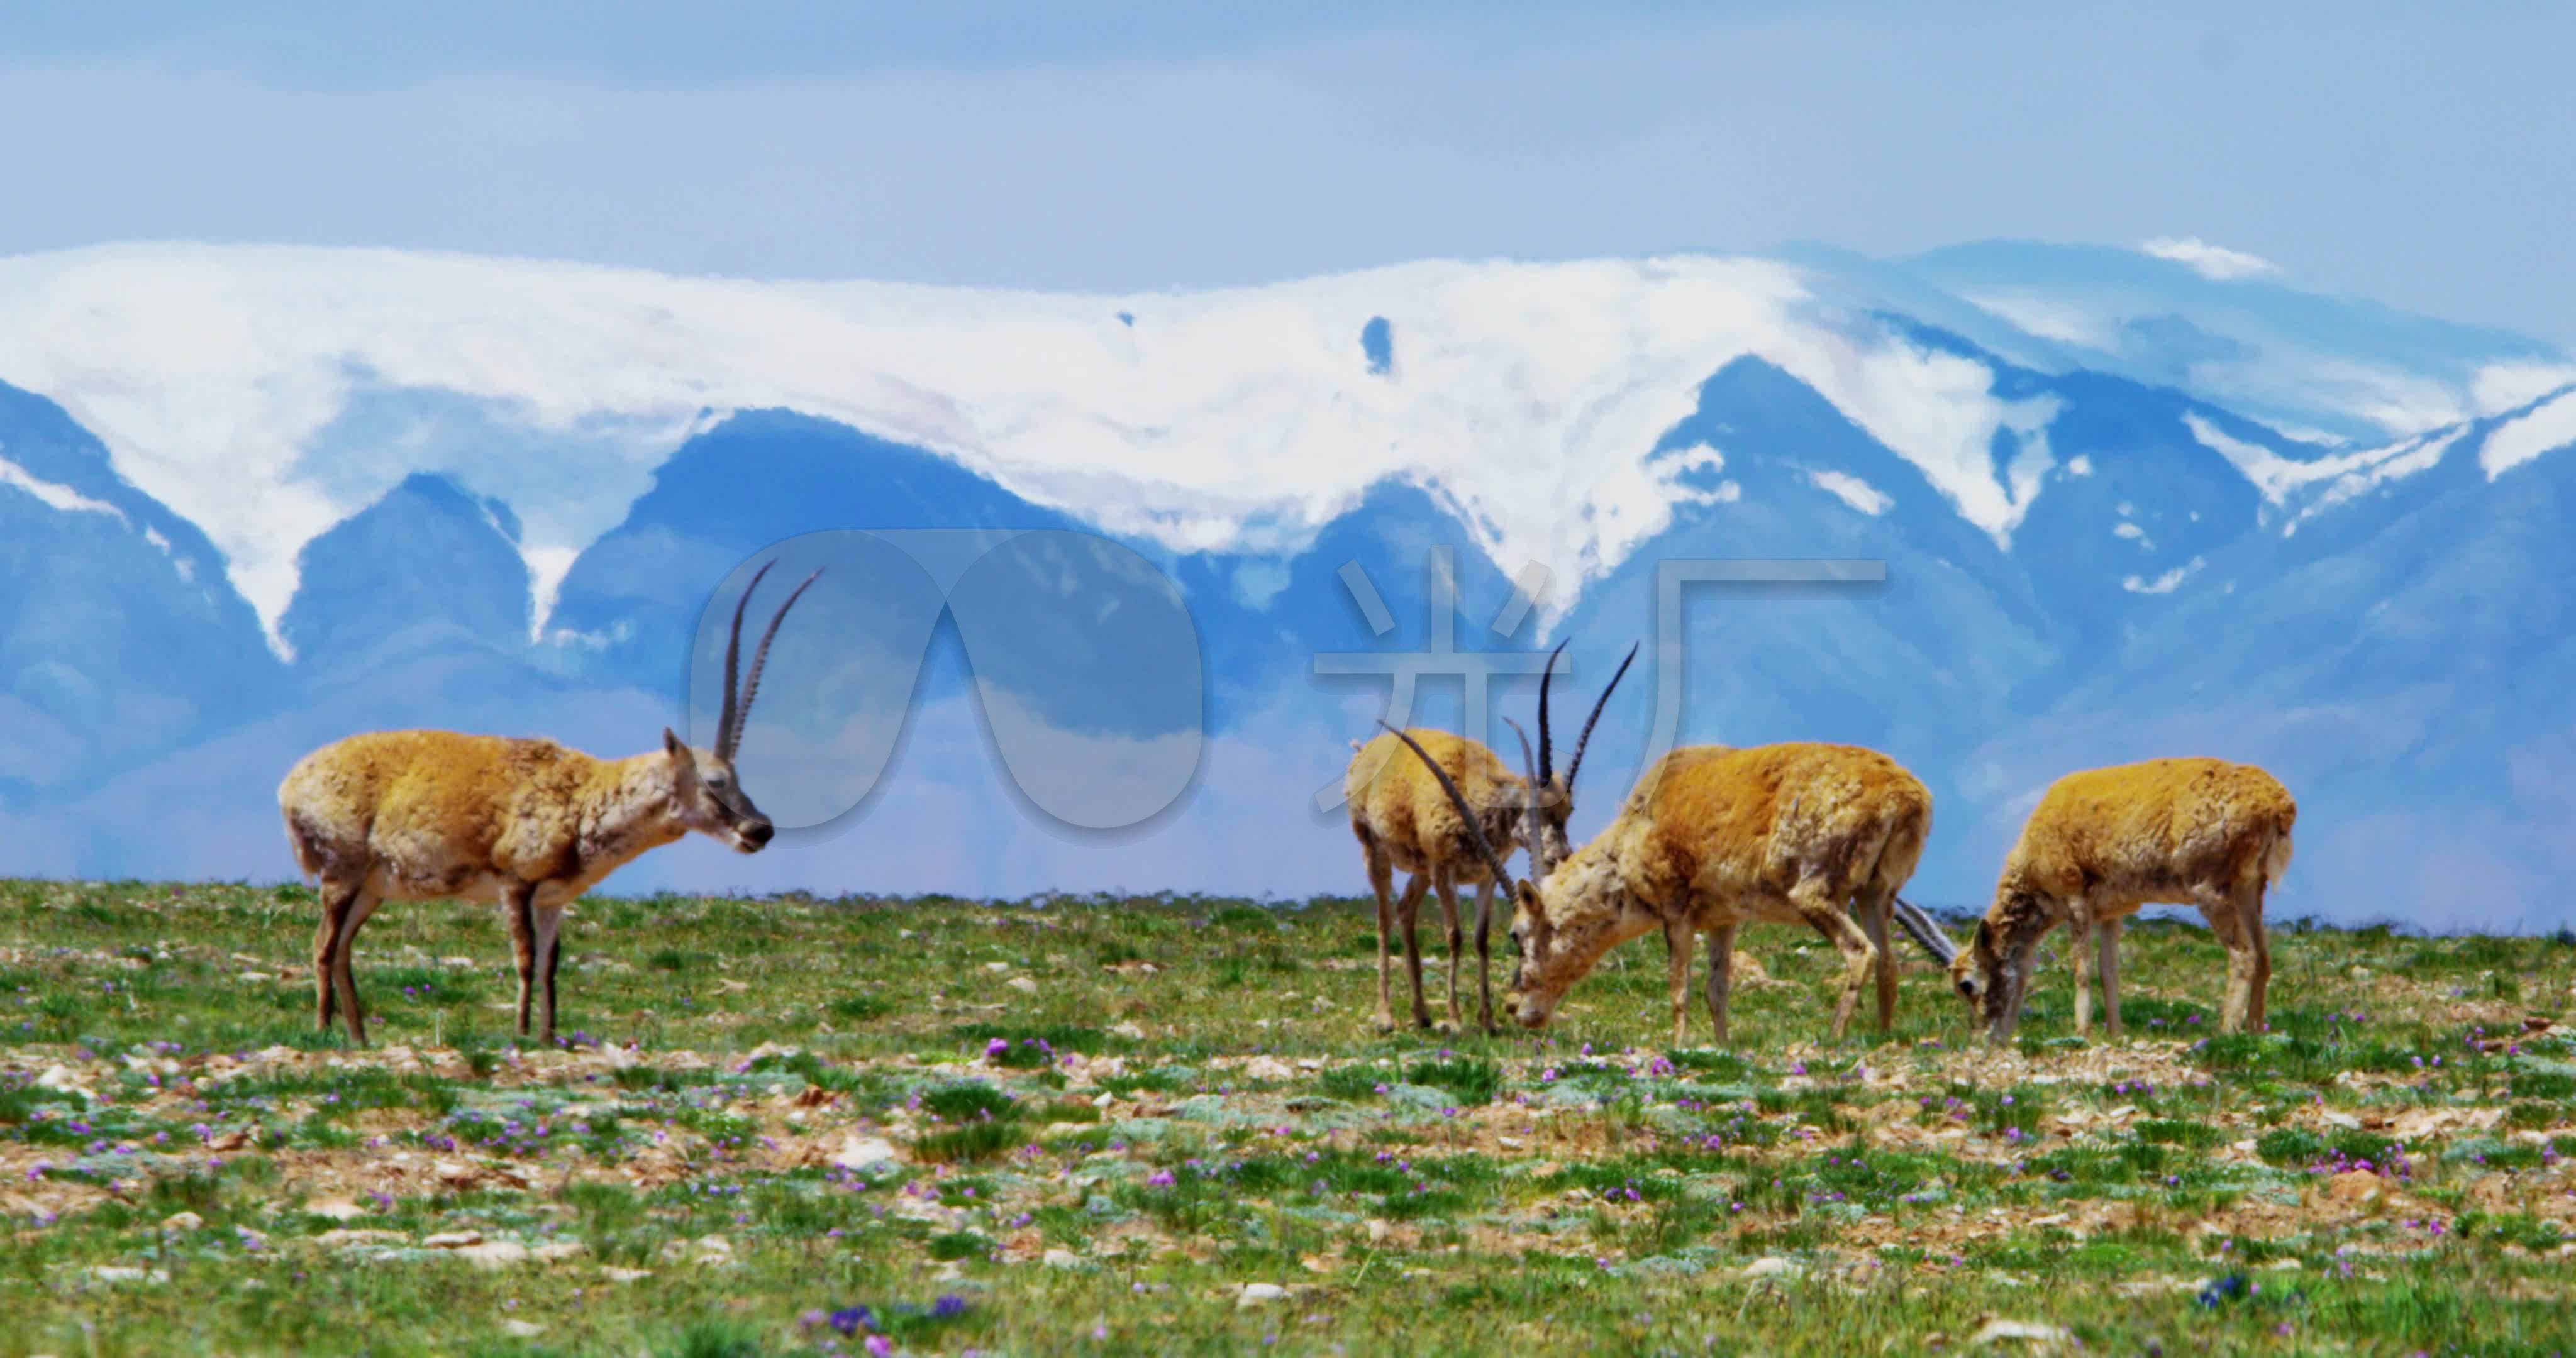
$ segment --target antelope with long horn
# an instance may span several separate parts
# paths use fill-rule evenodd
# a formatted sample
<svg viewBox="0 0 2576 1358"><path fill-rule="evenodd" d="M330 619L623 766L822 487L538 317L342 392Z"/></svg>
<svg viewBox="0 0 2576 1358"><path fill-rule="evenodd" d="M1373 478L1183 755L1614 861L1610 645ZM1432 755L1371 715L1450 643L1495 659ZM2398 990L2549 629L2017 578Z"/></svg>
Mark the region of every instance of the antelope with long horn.
<svg viewBox="0 0 2576 1358"><path fill-rule="evenodd" d="M288 838L303 873L318 880L322 917L313 942L317 1028L329 1032L337 1006L355 1043L365 1044L364 1013L354 982L350 951L359 930L382 901L451 898L499 903L506 911L518 972L518 1033L529 1034L532 992L542 976L543 1041L554 1038L560 917L567 904L634 857L698 831L752 854L771 841L774 826L742 789L732 763L779 623L821 570L788 594L761 637L737 691L737 665L744 607L773 562L762 565L736 606L725 659L723 704L713 749L690 747L666 727L659 751L605 761L547 740L472 735L442 730L383 731L353 735L306 754L286 775L277 792Z"/></svg>
<svg viewBox="0 0 2576 1358"><path fill-rule="evenodd" d="M1519 1023L1534 1028L1546 1024L1567 991L1614 946L1660 928L1666 941L1673 1041L1686 1037L1690 949L1695 931L1708 935L1708 1005L1718 1043L1725 1043L1734 934L1745 922L1803 923L1833 943L1846 963L1830 1033L1841 1038L1866 980L1875 972L1879 1031L1891 1028L1897 983L1886 931L1896 893L1914 871L1930 827L1931 797L1922 783L1888 757L1859 747L1792 742L1749 748L1705 746L1675 748L1647 770L1608 827L1545 874L1513 884L1480 821L1466 817L1474 852L1516 903L1512 930L1522 957L1511 986ZM1413 749L1457 807L1468 805L1456 782L1409 735L1395 733Z"/></svg>
<svg viewBox="0 0 2576 1358"><path fill-rule="evenodd" d="M2151 903L2196 905L2227 954L2227 980L2218 1028L2225 1034L2262 1026L2270 967L2263 912L2265 892L2280 881L2291 859L2296 806L2286 787L2260 767L2207 758L2167 758L2069 773L2046 789L2007 856L1992 903L1965 948L1949 942L1936 925L1917 937L1943 957L1954 987L1994 1046L2008 1040L2026 998L2032 950L2045 933L2063 923L2073 936L2074 1030L2084 1036L2090 1028L2089 972L2098 964L2109 1032L2119 1035L2117 944L2126 918Z"/></svg>
<svg viewBox="0 0 2576 1358"><path fill-rule="evenodd" d="M1420 727L1400 734L1438 770L1444 784L1471 789L1446 798L1410 760L1398 759L1388 734L1356 746L1346 776L1346 802L1378 906L1378 1027L1393 1029L1390 989L1390 936L1399 926L1417 1026L1433 1026L1423 993L1416 920L1426 887L1437 892L1448 929L1450 1023L1459 1025L1458 969L1463 942L1455 890L1461 883L1477 887L1476 930L1480 1026L1494 1031L1490 977L1491 900L1498 880L1470 844L1469 828L1489 841L1528 842L1533 864L1542 874L1565 856L1574 783L1595 723L1637 653L1635 645L1602 692L1580 733L1561 779L1553 769L1548 696L1562 641L1543 670L1538 706L1542 751L1537 768L1517 777L1481 742ZM1392 896L1392 872L1398 868L1411 875L1400 899Z"/></svg>

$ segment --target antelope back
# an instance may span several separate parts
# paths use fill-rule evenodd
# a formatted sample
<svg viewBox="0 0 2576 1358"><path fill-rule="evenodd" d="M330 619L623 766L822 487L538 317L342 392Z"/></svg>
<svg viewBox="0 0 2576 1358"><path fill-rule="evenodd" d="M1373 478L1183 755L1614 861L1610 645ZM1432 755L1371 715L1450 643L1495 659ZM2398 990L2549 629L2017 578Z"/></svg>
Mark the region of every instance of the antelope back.
<svg viewBox="0 0 2576 1358"><path fill-rule="evenodd" d="M1459 814L1434 775L1395 735L1382 731L1353 755L1346 778L1346 797L1353 822L1381 842L1402 851L1434 859L1453 849L1460 866L1481 877L1484 870L1464 843ZM1506 860L1518 845L1516 792L1520 783L1488 747L1451 733L1424 728L1407 728L1407 733L1451 776L1471 805L1482 811L1482 828L1495 848Z"/></svg>

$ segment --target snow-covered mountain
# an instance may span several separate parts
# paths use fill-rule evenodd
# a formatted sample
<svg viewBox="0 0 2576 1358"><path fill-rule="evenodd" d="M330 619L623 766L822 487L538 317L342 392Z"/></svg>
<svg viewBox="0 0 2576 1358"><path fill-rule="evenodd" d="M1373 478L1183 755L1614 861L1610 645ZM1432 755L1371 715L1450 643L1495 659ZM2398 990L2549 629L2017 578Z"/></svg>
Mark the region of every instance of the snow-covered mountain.
<svg viewBox="0 0 2576 1358"><path fill-rule="evenodd" d="M649 749L666 723L705 738L714 699L702 628L754 555L796 536L846 529L1077 529L1116 547L1034 538L951 581L817 537L788 547L778 578L833 563L781 637L742 758L755 796L793 830L756 859L693 843L639 860L609 888L1364 890L1328 793L1387 700L1388 681L1321 673L1317 655L1420 650L1431 638L1433 548L1454 547L1457 648L1512 653L1570 638L1566 707L1585 708L1626 648L1655 629L1657 563L1682 558L1871 558L1887 571L1867 586L1699 586L1682 609L1677 679L1649 644L1595 736L1575 828L1598 827L1641 760L1662 688L1678 681L1681 740L1847 739L1888 750L1934 787L1935 829L1915 894L1979 902L2022 813L2058 772L2168 752L2259 759L2301 797L2300 854L2277 911L2482 928L2552 927L2572 914L2545 886L2576 864L2576 673L2565 544L2576 508L2576 360L2542 343L2298 290L2268 263L2189 241L2132 250L1988 242L1887 261L1806 245L1769 257L1412 265L1217 293L1098 296L690 278L555 263L372 251L132 245L0 261L0 873L284 878L273 793L297 754L348 731L399 724L551 735L606 755ZM1067 807L1153 806L1187 775L1178 803L1139 824L1087 831ZM1412 719L1457 723L1461 688L1429 680ZM1515 671L1496 685L1498 709L1528 722L1532 682Z"/></svg>

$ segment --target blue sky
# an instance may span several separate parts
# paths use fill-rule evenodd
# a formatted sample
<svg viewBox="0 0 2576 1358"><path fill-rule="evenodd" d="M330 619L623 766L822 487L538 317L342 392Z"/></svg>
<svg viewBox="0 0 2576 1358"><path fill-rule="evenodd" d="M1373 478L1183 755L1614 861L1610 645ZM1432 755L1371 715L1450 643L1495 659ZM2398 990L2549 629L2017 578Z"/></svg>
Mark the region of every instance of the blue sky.
<svg viewBox="0 0 2576 1358"><path fill-rule="evenodd" d="M1757 250L1804 237L1890 254L1992 235L2114 242L2189 235L2277 261L2290 282L2576 343L2576 271L2564 268L2564 223L2576 214L2576 7L2552 5L1879 3L1543 6L1523 3L1077 4L257 4L0 7L0 163L10 174L0 253L147 238L383 245L576 258L680 271L1111 289L1254 282L1429 256L1559 257L1684 249Z"/></svg>

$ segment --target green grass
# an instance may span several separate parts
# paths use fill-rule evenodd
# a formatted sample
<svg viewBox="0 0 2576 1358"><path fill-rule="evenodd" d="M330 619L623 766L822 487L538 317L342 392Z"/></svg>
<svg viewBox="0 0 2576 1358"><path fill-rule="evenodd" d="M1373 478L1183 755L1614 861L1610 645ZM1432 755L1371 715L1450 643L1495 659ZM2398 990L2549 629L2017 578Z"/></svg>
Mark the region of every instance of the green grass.
<svg viewBox="0 0 2576 1358"><path fill-rule="evenodd" d="M570 914L558 1048L516 1037L505 931L489 909L389 906L358 946L375 1045L363 1054L311 1029L306 891L0 881L0 1194L14 1220L0 1267L1 1355L169 1352L855 1354L875 1335L902 1352L1828 1353L1960 1351L1990 1317L2063 1325L2092 1352L2550 1353L2576 1347L2566 1204L2576 1185L2576 1049L2564 1037L2576 948L2548 939L2439 939L2285 925L2275 931L2270 1033L2216 1034L2221 955L2197 927L2155 920L2123 943L2125 1043L2071 1038L2064 959L2038 976L2015 1054L1983 1056L1935 968L1908 956L1895 1031L1824 1040L1832 950L1790 929L1750 928L1739 942L1777 982L1738 990L1729 1050L1707 1047L1705 1013L1672 1045L1659 948L1614 950L1542 1033L1376 1032L1373 906L1339 899L1282 908L1181 895L1044 901L589 898ZM565 1258L484 1270L426 1242L463 1233ZM1444 1016L1446 961L1431 938L1425 989ZM1238 1304L1246 1282L1291 1288L1275 1301Z"/></svg>

